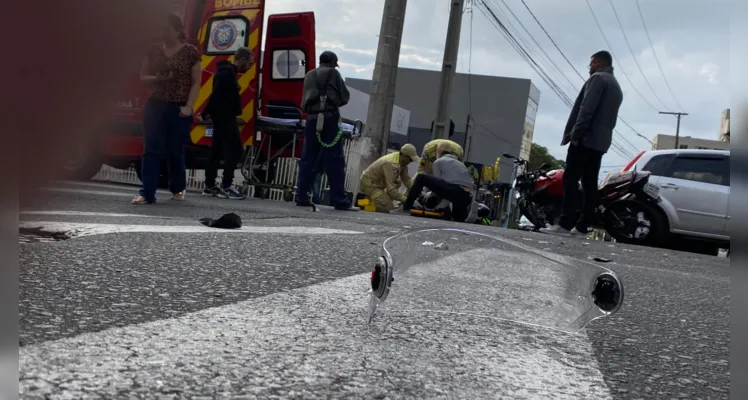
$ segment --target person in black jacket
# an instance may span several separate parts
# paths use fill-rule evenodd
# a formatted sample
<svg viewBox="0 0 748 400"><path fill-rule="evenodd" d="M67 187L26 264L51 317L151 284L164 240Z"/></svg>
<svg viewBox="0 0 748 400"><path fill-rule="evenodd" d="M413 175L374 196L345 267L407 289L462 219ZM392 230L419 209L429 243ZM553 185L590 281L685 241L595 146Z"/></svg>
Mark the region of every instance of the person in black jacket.
<svg viewBox="0 0 748 400"><path fill-rule="evenodd" d="M216 196L229 199L242 199L246 197L240 193L233 184L235 168L241 157L242 145L236 117L242 114L242 99L237 74L247 72L254 63L254 55L246 46L236 50L233 61L223 60L217 63L216 72L213 78L213 86L211 95L202 114L204 120L211 119L213 126L213 132L210 161L205 173L205 187L202 194L208 196ZM222 159L224 163L222 185L216 185L217 173Z"/></svg>

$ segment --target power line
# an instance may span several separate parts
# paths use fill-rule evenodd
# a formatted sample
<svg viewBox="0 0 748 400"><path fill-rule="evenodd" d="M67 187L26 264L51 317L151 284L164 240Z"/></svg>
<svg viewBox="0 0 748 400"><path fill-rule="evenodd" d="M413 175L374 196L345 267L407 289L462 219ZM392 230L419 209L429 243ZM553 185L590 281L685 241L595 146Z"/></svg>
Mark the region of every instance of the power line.
<svg viewBox="0 0 748 400"><path fill-rule="evenodd" d="M497 17L495 12L482 0L481 1L482 5L485 10L481 9L483 13L489 20L509 42L518 53L538 74L569 108L573 108L573 102L564 91L559 88L554 82L528 53L521 45L501 20ZM615 153L623 157L632 157L632 154L617 143L613 142L611 147ZM637 148L621 136L624 141L635 150ZM558 65L553 64L558 70Z"/></svg>
<svg viewBox="0 0 748 400"><path fill-rule="evenodd" d="M492 16L490 17L484 12L484 14L495 27L496 27L515 49L530 65L559 97L569 108L573 108L573 101L555 83L535 61L517 41L509 30L501 21L486 3L482 1L484 9ZM612 151L623 157L632 157L631 153L624 149L617 143L612 143Z"/></svg>
<svg viewBox="0 0 748 400"><path fill-rule="evenodd" d="M623 35L625 41L635 63L646 83L654 95L667 111L671 111L667 106L657 94L657 93L647 78L636 57L626 34L623 26L613 2L613 0L609 0L615 17L617 21Z"/></svg>
<svg viewBox="0 0 748 400"><path fill-rule="evenodd" d="M570 61L556 43L551 36L540 22L532 11L529 7L525 2L525 0L521 0L522 3L527 10L536 22L546 35L551 42L566 61L573 71L578 75L581 80L585 80L583 76L579 73L574 65Z"/></svg>
<svg viewBox="0 0 748 400"><path fill-rule="evenodd" d="M619 67L622 73L631 85L632 88L645 102L647 104L656 111L659 111L657 107L647 100L636 87L631 80L623 67L623 64L619 63ZM599 30L606 44L610 50L611 54L613 53L611 44L609 42L599 22L589 1L590 0L585 0L588 7Z"/></svg>
<svg viewBox="0 0 748 400"><path fill-rule="evenodd" d="M550 63L559 73L561 70L551 57L547 53L525 26L512 10L507 4L505 0L501 0L501 2L515 19L537 47L543 54ZM574 83L570 81L566 75L562 73L559 75L568 83L570 87L574 89L575 87ZM532 47L526 43L524 44L528 47Z"/></svg>
<svg viewBox="0 0 748 400"><path fill-rule="evenodd" d="M650 36L648 30L641 8L639 4L639 0L636 0L637 9L645 31L649 44L652 49L653 55L660 71L662 75L668 89L675 102L677 107L683 112L683 108L678 101L667 79L658 57Z"/></svg>
<svg viewBox="0 0 748 400"><path fill-rule="evenodd" d="M578 76L580 80L585 81L585 79L577 70L557 44L550 34L535 15L533 11L529 7L525 1L526 0L520 0L526 9L547 37L572 69ZM642 135L629 124L621 117L617 117L627 126L638 136L647 139ZM638 151L636 147L624 137L616 130L613 131L620 136L624 143L625 143L636 151Z"/></svg>
<svg viewBox="0 0 748 400"><path fill-rule="evenodd" d="M583 82L585 79L577 70L557 44L550 34L545 28L524 0L520 0L528 12L536 22L541 29L554 46L572 69L579 77ZM623 118L619 116L618 119L634 132L638 136L645 139L649 142L649 139L648 139L626 122ZM623 141L636 150L636 146L632 144L616 130L613 131L620 136Z"/></svg>
<svg viewBox="0 0 748 400"><path fill-rule="evenodd" d="M493 11L483 0L480 0L485 10L481 10L484 14L499 32L506 38L509 43L517 52L530 66L553 91L569 106L573 104L566 94L557 87L554 83L527 52L517 41ZM486 11L492 15L490 16L486 15Z"/></svg>

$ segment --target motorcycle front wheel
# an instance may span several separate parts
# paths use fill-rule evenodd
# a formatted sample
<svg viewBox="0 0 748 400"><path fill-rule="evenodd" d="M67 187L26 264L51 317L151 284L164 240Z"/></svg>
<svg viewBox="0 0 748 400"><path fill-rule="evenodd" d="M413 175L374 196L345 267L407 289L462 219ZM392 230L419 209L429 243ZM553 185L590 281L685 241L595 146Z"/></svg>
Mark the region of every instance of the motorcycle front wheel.
<svg viewBox="0 0 748 400"><path fill-rule="evenodd" d="M657 244L664 233L666 233L666 223L662 215L653 205L634 200L614 202L606 211L604 217L605 230L617 241L623 243L649 246Z"/></svg>

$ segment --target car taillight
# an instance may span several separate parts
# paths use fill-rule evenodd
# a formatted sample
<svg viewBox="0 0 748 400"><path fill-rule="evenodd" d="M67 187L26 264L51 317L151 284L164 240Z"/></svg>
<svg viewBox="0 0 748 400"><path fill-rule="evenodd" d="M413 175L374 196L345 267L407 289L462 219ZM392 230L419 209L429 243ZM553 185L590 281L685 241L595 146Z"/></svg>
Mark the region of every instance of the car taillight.
<svg viewBox="0 0 748 400"><path fill-rule="evenodd" d="M633 167L639 159L643 156L646 151L641 151L620 171L627 171Z"/></svg>

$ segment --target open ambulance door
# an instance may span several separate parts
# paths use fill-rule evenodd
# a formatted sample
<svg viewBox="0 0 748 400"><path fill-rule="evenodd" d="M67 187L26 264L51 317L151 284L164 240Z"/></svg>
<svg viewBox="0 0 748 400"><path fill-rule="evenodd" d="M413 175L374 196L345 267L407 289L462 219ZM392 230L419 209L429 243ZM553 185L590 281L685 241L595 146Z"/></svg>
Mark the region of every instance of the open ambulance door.
<svg viewBox="0 0 748 400"><path fill-rule="evenodd" d="M261 114L267 116L275 118L300 118L298 110L301 106L303 84L306 73L316 67L315 44L315 20L313 12L294 13L269 15L266 32L267 37L263 54L263 69L261 91Z"/></svg>

